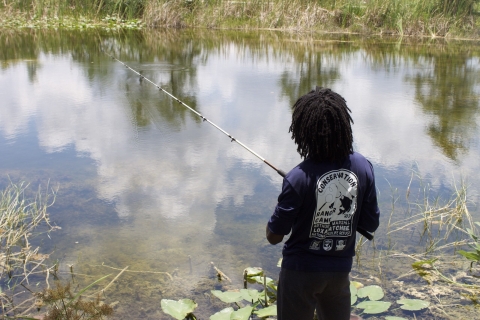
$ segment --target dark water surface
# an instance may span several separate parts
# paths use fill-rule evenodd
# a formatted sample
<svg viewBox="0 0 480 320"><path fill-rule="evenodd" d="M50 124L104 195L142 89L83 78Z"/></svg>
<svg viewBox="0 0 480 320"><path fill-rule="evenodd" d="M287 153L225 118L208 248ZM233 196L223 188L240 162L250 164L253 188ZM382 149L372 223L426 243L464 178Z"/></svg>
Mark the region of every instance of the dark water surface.
<svg viewBox="0 0 480 320"><path fill-rule="evenodd" d="M63 229L42 240L42 249L61 261L61 270L68 271L71 264L85 284L129 266L107 296L110 302L117 301L117 319L159 319L165 317L160 308L160 299L195 298L199 304L199 320L224 307L208 298L211 261L233 280L232 288L241 286L242 270L249 266L262 266L272 278L277 278L277 262L281 255L281 247L267 245L264 235L265 224L273 209L282 181L280 176L248 152L151 85L100 51L100 46L179 98L278 167L287 171L300 161L288 132L293 102L317 85L329 87L343 95L353 112L355 149L369 158L375 167L382 213L382 225L377 238L377 247L388 246L385 228L390 217L392 197L398 199L392 220L404 217L402 205L413 172L422 178L413 178L411 190L422 190L422 185L430 185L432 196L448 197L463 177L468 185L469 200L474 204L478 198L479 169L480 47L477 43L333 36L302 36L269 32L253 33L209 31L169 30L108 34L97 32L35 31L0 31L0 184L3 188L9 180L29 182L35 190L38 185L58 187L57 201L50 211L53 221ZM399 234L396 242L401 251L422 249L417 231L411 228ZM176 274L174 285L159 271ZM400 274L387 274L382 279L388 282ZM399 272L411 271L408 260ZM473 205L470 212L480 221Z"/></svg>

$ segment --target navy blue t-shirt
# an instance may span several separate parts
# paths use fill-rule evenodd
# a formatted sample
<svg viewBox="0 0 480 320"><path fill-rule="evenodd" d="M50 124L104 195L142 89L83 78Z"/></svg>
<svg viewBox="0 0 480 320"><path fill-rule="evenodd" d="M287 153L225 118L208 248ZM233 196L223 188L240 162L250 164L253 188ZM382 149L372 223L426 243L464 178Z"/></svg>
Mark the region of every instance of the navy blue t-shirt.
<svg viewBox="0 0 480 320"><path fill-rule="evenodd" d="M274 234L285 235L291 233L290 237L284 244L282 267L288 269L300 271L331 271L350 272L352 265L352 258L355 254L354 250L357 225L369 232L374 232L379 224L379 211L377 201L373 168L370 162L360 154L355 152L346 159L343 164L327 163L322 163L307 159L291 170L284 179L281 193L278 198L278 203L268 223L269 230Z"/></svg>

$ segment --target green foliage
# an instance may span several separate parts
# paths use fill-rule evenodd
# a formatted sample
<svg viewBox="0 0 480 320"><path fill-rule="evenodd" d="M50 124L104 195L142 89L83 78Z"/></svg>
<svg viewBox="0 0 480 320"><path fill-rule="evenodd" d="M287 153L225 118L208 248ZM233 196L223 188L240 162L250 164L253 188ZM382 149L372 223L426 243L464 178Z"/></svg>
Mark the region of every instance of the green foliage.
<svg viewBox="0 0 480 320"><path fill-rule="evenodd" d="M351 280L350 285L351 301L351 305L354 305L356 303L357 299L357 295L358 291L356 286L354 282L352 281Z"/></svg>
<svg viewBox="0 0 480 320"><path fill-rule="evenodd" d="M472 14L474 10L475 4L479 2L478 0L436 0L436 9L444 14L453 16L456 15L468 15Z"/></svg>
<svg viewBox="0 0 480 320"><path fill-rule="evenodd" d="M235 311L234 310L232 307L228 307L228 308L223 309L220 311L211 316L210 315L210 320L228 320L231 318L231 314Z"/></svg>
<svg viewBox="0 0 480 320"><path fill-rule="evenodd" d="M8 2L4 1L4 7L8 7L10 9L15 9L32 13L38 16L52 16L77 15L87 15L91 16L104 15L114 15L130 19L142 16L147 0L71 0L67 1L57 0L13 0Z"/></svg>
<svg viewBox="0 0 480 320"><path fill-rule="evenodd" d="M475 234L474 230L467 228L467 232L472 240L473 240L473 243L468 245L474 250L469 251L459 250L458 253L466 258L471 261L471 265L472 267L474 263L480 263L480 242L479 237ZM479 221L475 223L480 226L480 225Z"/></svg>
<svg viewBox="0 0 480 320"><path fill-rule="evenodd" d="M275 0L271 1L187 0L73 0L66 1L55 0L13 0L0 2L0 7L6 7L5 11L16 10L27 13L31 18L38 19L45 17L52 18L86 17L97 20L109 15L128 20L145 20L149 26L160 27L193 27L252 28L271 28L305 30L335 30L339 28L364 32L383 32L401 35L420 35L445 36L455 29L466 33L474 29L478 13L479 0L409 0L405 1L395 0L331 0L314 2L305 0ZM299 13L303 19L298 19Z"/></svg>
<svg viewBox="0 0 480 320"><path fill-rule="evenodd" d="M263 275L263 270L262 268L254 267L248 267L250 268L246 268L244 272L245 272L246 276L249 277L259 276Z"/></svg>
<svg viewBox="0 0 480 320"><path fill-rule="evenodd" d="M226 303L234 303L243 300L243 298L242 293L238 291L236 292L224 292L217 290L212 290L211 293L222 301Z"/></svg>
<svg viewBox="0 0 480 320"><path fill-rule="evenodd" d="M435 278L434 274L432 272L433 264L439 259L433 258L432 259L417 261L412 264L413 269L415 270L417 274L427 281L428 283L432 283L434 278Z"/></svg>
<svg viewBox="0 0 480 320"><path fill-rule="evenodd" d="M276 316L277 314L277 306L275 305L271 305L271 306L264 308L254 312L258 317L262 318L270 316Z"/></svg>
<svg viewBox="0 0 480 320"><path fill-rule="evenodd" d="M376 285L370 285L372 286L367 286L359 289L357 294L359 298L364 298L368 297L370 300L375 301L382 299L384 297L384 293L382 288Z"/></svg>
<svg viewBox="0 0 480 320"><path fill-rule="evenodd" d="M429 307L430 303L427 301L416 299L400 299L402 300L397 300L397 303L402 305L400 308L404 310L413 311L418 311Z"/></svg>
<svg viewBox="0 0 480 320"><path fill-rule="evenodd" d="M360 309L364 309L363 313L372 314L382 313L388 310L391 304L390 302L376 301L384 298L384 293L382 288L376 285L372 285L364 287L361 283L353 281L352 280L350 284L351 302L352 307L357 301L357 297L361 299L367 298L371 300L365 300L353 306Z"/></svg>
<svg viewBox="0 0 480 320"><path fill-rule="evenodd" d="M363 312L367 314L378 314L382 313L386 311L390 308L391 304L390 302L378 301L364 301L360 303L355 307L365 310Z"/></svg>
<svg viewBox="0 0 480 320"><path fill-rule="evenodd" d="M250 317L252 313L253 309L253 307L247 306L248 307L241 308L236 311L232 308L231 307L227 308L224 309L219 312L216 313L210 317L210 320L248 320Z"/></svg>
<svg viewBox="0 0 480 320"><path fill-rule="evenodd" d="M390 302L378 301L384 297L384 291L380 286L372 285L364 287L360 282L351 281L350 287L351 297L351 305L356 308L363 309L363 313L368 314L378 314L386 312L390 308L391 304ZM399 308L410 311L418 311L426 308L431 304L427 301L416 299L403 299L396 302L401 305ZM365 300L355 305L357 298L367 298L370 300ZM391 320L400 320L401 318L391 316L385 318Z"/></svg>
<svg viewBox="0 0 480 320"><path fill-rule="evenodd" d="M195 317L192 314L195 309L198 305L193 301L189 299L182 299L177 301L173 300L165 299L161 299L161 307L164 312L179 320L182 320L188 317L193 318Z"/></svg>
<svg viewBox="0 0 480 320"><path fill-rule="evenodd" d="M242 296L243 299L249 302L253 302L254 303L258 301L259 301L261 293L258 290L254 289L241 289L240 292Z"/></svg>
<svg viewBox="0 0 480 320"><path fill-rule="evenodd" d="M41 300L42 304L46 304L49 307L43 319L46 320L53 320L64 319L68 320L79 319L103 319L113 314L113 308L107 304L102 302L99 294L95 300L84 300L81 295L83 293L97 283L105 278L105 276L80 291L75 296L72 292L70 283L64 285L58 281L55 284L55 288L51 289L49 288L38 294L37 293L37 298Z"/></svg>
<svg viewBox="0 0 480 320"><path fill-rule="evenodd" d="M253 276L255 277L251 277L248 279L252 280L257 283L262 285L265 283L267 287L274 291L278 290L277 289L277 285L276 287L274 280L268 277L258 276Z"/></svg>

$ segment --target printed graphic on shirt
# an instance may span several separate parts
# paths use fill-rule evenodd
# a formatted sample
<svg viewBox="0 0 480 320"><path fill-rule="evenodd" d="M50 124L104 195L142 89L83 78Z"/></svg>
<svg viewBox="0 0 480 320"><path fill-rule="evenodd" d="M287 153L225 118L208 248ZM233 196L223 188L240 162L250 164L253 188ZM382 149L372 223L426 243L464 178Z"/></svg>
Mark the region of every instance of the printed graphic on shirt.
<svg viewBox="0 0 480 320"><path fill-rule="evenodd" d="M340 251L344 249L346 245L346 240L337 240L336 242L336 246L335 251Z"/></svg>
<svg viewBox="0 0 480 320"><path fill-rule="evenodd" d="M333 240L331 239L325 239L323 242L323 249L326 251L330 251L332 248L333 244Z"/></svg>
<svg viewBox="0 0 480 320"><path fill-rule="evenodd" d="M310 234L310 238L323 239L330 236L339 237L349 237L352 233L352 220L357 208L358 179L354 173L345 169L329 171L321 177L317 182L316 196L317 200L316 210L314 214Z"/></svg>
<svg viewBox="0 0 480 320"><path fill-rule="evenodd" d="M314 250L320 250L320 245L321 241L315 240L311 242L309 249Z"/></svg>

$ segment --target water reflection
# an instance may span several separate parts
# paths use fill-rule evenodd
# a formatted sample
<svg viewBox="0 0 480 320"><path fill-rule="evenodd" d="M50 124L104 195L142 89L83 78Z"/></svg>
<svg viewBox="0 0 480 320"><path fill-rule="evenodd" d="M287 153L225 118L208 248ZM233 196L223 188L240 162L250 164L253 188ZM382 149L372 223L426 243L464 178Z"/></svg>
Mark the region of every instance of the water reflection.
<svg viewBox="0 0 480 320"><path fill-rule="evenodd" d="M2 105L0 109L0 175L10 174L14 179L53 178L62 190L53 213L65 231L57 248L66 254L65 261L71 263L107 264L141 270L169 271L185 267L190 255L197 263L196 275L204 275L209 262L215 259L232 278L243 267L253 262L273 271L281 249L264 246L264 224L274 203L281 181L276 173L183 107L101 52L100 46L172 93L282 169L287 170L300 161L288 132L292 104L301 95L318 85L331 87L343 95L353 111L355 147L374 161L384 208L389 200L389 188L385 181L401 186L409 181L411 164L443 184L452 172L465 171L474 180L478 179L478 68L478 46L432 45L424 43L381 42L377 39L355 39L345 36L322 39L307 39L294 35L274 33L207 32L186 30L166 31L111 34L83 32L3 31L0 35L1 60L0 81ZM29 153L31 157L26 162L16 158ZM268 258L256 257L260 252L268 252ZM187 287L194 289L198 282L192 281ZM39 164L33 158L49 159ZM15 149L25 149L24 153L10 152Z"/></svg>
<svg viewBox="0 0 480 320"><path fill-rule="evenodd" d="M477 128L476 118L479 106L479 83L480 69L478 63L478 58L472 58L468 53L445 52L426 57L424 63L432 67L419 71L410 80L415 84L415 98L421 106L425 114L432 116L427 128L428 135L432 138L433 143L440 148L445 155L453 160L457 160L460 155L468 152L473 135Z"/></svg>

